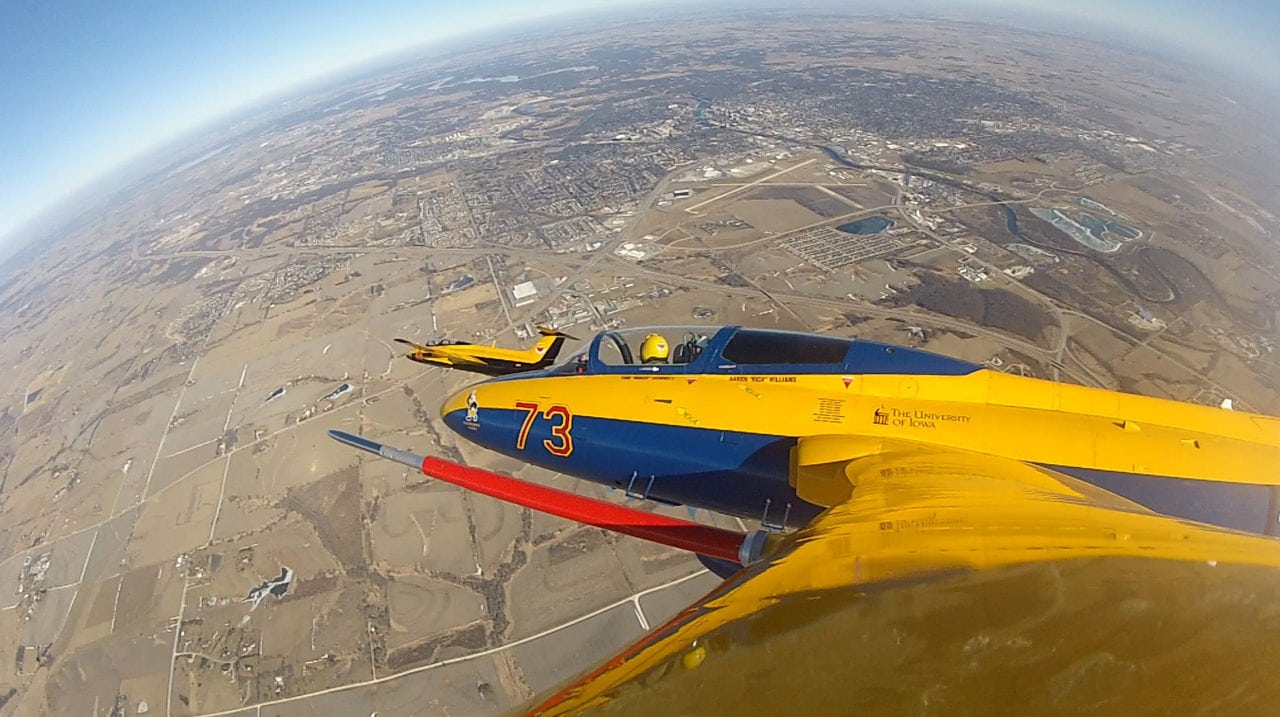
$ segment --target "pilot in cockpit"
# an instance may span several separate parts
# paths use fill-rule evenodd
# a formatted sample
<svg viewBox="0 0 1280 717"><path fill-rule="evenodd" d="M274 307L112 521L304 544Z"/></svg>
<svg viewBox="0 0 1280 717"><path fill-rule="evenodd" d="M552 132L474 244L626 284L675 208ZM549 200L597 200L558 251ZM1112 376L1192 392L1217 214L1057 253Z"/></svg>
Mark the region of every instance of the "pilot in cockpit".
<svg viewBox="0 0 1280 717"><path fill-rule="evenodd" d="M642 364L668 364L670 353L670 347L665 337L657 332L646 336L641 345L640 355Z"/></svg>

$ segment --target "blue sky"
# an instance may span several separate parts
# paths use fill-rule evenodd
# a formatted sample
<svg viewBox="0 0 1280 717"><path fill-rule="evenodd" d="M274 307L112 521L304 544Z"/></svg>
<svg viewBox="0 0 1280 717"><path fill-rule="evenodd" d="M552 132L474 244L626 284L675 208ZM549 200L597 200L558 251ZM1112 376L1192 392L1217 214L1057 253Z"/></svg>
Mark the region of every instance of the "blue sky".
<svg viewBox="0 0 1280 717"><path fill-rule="evenodd" d="M95 2L0 0L0 243L24 222L68 193L155 145L254 101L316 78L431 41L546 17L617 6L652 4L637 0L513 0L330 2L279 0L272 2ZM1276 36L1280 36L1280 9L1260 0L1223 3L1224 8L1190 0L1128 0L1096 3L1079 0L973 0L943 6L1060 12L1090 22L1111 23L1245 71L1279 74ZM891 7L900 13L910 8L895 2Z"/></svg>
<svg viewBox="0 0 1280 717"><path fill-rule="evenodd" d="M0 241L35 214L96 177L189 129L292 86L435 40L567 13L628 4L620 0L548 0L541 2L513 2L509 0L337 2L239 2L135 1L0 0Z"/></svg>

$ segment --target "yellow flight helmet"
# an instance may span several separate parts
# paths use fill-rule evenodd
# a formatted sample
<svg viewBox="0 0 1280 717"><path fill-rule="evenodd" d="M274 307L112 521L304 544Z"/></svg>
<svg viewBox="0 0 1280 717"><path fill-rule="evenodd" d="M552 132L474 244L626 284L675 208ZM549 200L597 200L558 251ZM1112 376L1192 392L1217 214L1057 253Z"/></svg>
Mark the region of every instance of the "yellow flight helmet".
<svg viewBox="0 0 1280 717"><path fill-rule="evenodd" d="M668 359L670 351L669 345L665 337L660 334L654 333L646 336L641 344L640 355L642 363L650 363L657 362L666 363Z"/></svg>

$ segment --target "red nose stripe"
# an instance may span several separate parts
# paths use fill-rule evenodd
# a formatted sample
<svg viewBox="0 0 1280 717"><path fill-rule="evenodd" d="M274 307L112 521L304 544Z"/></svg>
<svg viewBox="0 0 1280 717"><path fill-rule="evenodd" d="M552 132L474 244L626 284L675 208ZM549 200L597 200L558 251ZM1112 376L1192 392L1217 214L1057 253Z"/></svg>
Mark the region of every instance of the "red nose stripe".
<svg viewBox="0 0 1280 717"><path fill-rule="evenodd" d="M421 470L426 475L494 498L597 527L736 563L740 561L739 550L746 536L740 533L664 516L574 494L429 456L423 459Z"/></svg>

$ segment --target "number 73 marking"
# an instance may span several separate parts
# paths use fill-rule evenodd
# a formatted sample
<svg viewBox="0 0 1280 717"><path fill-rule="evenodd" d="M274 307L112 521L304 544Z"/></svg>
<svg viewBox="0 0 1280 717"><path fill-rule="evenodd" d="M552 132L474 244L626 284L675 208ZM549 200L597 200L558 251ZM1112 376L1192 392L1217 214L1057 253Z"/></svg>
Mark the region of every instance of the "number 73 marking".
<svg viewBox="0 0 1280 717"><path fill-rule="evenodd" d="M564 405L552 405L543 410L538 403L524 402L517 402L515 406L526 413L517 438L516 445L517 450L525 450L529 432L538 416L553 423L550 427L551 437L542 441L542 445L551 454L560 457L567 457L573 452L572 431L572 414Z"/></svg>

